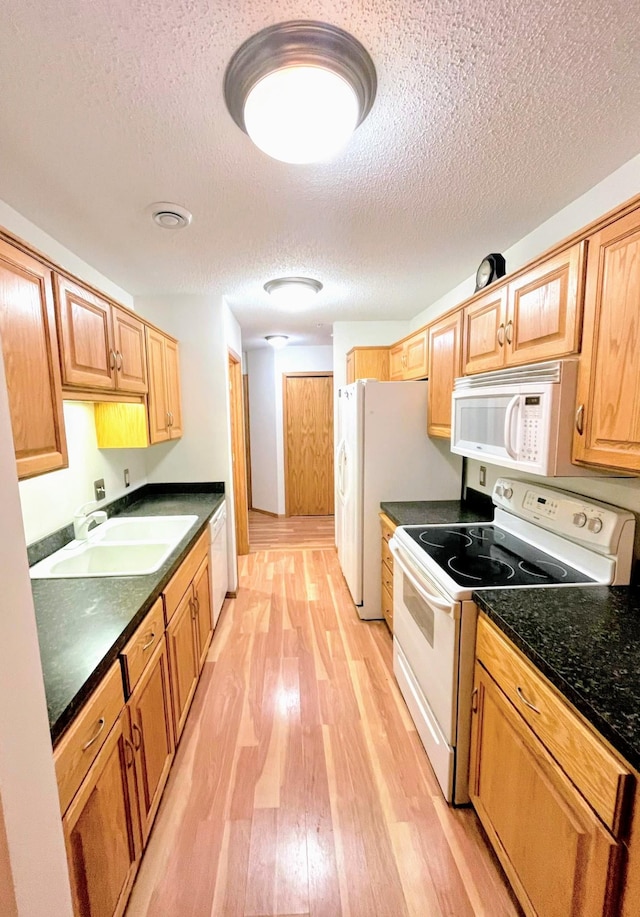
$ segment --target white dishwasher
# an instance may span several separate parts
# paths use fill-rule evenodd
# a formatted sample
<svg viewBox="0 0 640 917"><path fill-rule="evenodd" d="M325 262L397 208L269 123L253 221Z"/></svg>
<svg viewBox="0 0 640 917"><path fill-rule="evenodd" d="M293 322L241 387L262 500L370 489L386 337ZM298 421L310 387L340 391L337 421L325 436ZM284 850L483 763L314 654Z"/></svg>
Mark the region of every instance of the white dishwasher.
<svg viewBox="0 0 640 917"><path fill-rule="evenodd" d="M212 518L210 524L210 549L212 617L214 628L220 614L228 588L226 505L224 501Z"/></svg>

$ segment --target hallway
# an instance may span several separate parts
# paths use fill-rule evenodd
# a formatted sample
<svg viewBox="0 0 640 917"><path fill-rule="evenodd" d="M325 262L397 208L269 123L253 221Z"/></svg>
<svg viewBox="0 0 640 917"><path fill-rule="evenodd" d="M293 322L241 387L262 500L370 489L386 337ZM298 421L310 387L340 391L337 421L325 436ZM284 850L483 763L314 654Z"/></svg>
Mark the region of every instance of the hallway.
<svg viewBox="0 0 640 917"><path fill-rule="evenodd" d="M268 915L427 917L482 915L501 917L518 914L501 873L481 836L473 810L447 808L392 677L391 638L384 622L361 623L350 600L332 544L333 517L278 520L251 514L252 553L241 559L239 596L225 605L127 912L128 917L262 917Z"/></svg>

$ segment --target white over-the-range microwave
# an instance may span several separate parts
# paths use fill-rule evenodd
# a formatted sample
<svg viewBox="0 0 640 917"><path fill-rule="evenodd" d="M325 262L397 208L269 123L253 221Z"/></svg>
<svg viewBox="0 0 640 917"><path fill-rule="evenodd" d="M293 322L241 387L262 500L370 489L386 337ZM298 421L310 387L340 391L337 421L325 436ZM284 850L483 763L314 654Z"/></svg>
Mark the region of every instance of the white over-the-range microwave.
<svg viewBox="0 0 640 917"><path fill-rule="evenodd" d="M551 477L595 475L599 472L571 464L571 451L576 403L578 362L576 357L464 377L455 380L453 393L451 450L455 453L520 471Z"/></svg>

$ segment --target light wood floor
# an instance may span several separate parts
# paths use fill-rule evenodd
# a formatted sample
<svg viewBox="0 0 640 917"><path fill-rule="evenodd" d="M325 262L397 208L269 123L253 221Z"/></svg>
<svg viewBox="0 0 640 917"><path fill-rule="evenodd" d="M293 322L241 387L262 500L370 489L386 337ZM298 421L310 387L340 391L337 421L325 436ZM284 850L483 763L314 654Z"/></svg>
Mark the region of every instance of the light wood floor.
<svg viewBox="0 0 640 917"><path fill-rule="evenodd" d="M335 543L335 527L334 516L305 516L275 517L250 510L249 515L250 551L295 547L333 547Z"/></svg>
<svg viewBox="0 0 640 917"><path fill-rule="evenodd" d="M445 804L392 676L391 637L383 623L360 621L350 600L333 548L283 547L274 528L276 549L259 550L240 559L241 585L236 599L225 604L126 917L250 917L301 915L312 917L445 917L519 915L471 809L452 810Z"/></svg>

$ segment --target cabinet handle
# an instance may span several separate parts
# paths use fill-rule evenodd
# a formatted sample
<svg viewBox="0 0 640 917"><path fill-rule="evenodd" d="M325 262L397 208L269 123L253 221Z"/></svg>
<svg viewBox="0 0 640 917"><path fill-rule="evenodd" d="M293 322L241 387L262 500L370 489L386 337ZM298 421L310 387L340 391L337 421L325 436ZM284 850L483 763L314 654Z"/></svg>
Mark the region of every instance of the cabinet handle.
<svg viewBox="0 0 640 917"><path fill-rule="evenodd" d="M525 698L522 688L520 686L516 686L516 691L519 697L526 706L539 715L542 712Z"/></svg>
<svg viewBox="0 0 640 917"><path fill-rule="evenodd" d="M584 430L584 404L580 404L576 412L575 423L576 430L582 437Z"/></svg>
<svg viewBox="0 0 640 917"><path fill-rule="evenodd" d="M498 329L497 334L497 339L500 347L504 347L505 329L504 323L501 323Z"/></svg>
<svg viewBox="0 0 640 917"><path fill-rule="evenodd" d="M134 754L134 750L129 740L123 736L125 748L125 762L128 769L133 765L135 756Z"/></svg>
<svg viewBox="0 0 640 917"><path fill-rule="evenodd" d="M199 598L196 594L194 601L196 609L196 615L199 615L200 611L200 605Z"/></svg>
<svg viewBox="0 0 640 917"><path fill-rule="evenodd" d="M169 413L170 417L170 426L172 427L174 425L173 412L170 411Z"/></svg>
<svg viewBox="0 0 640 917"><path fill-rule="evenodd" d="M170 413L168 410L166 413L166 423L168 429L171 426L170 421Z"/></svg>
<svg viewBox="0 0 640 917"><path fill-rule="evenodd" d="M132 724L133 740L134 749L139 750L142 744L142 732L139 726L135 723ZM137 737L137 743L136 740L136 735Z"/></svg>
<svg viewBox="0 0 640 917"><path fill-rule="evenodd" d="M192 620L196 620L197 613L195 601L194 599L191 599L189 603L191 608L191 614Z"/></svg>
<svg viewBox="0 0 640 917"><path fill-rule="evenodd" d="M92 738L83 745L81 750L83 751L87 750L90 746L94 744L102 732L105 726L105 720L102 716L98 721L96 730Z"/></svg>
<svg viewBox="0 0 640 917"><path fill-rule="evenodd" d="M476 713L478 709L478 688L475 686L472 692L471 705L472 713Z"/></svg>
<svg viewBox="0 0 640 917"><path fill-rule="evenodd" d="M151 635L151 636L148 642L147 642L142 646L142 650L144 651L150 647L153 643L155 639L156 635L152 630Z"/></svg>
<svg viewBox="0 0 640 917"><path fill-rule="evenodd" d="M513 322L514 321L510 320L505 327L505 336L507 343L512 344L512 336Z"/></svg>
<svg viewBox="0 0 640 917"><path fill-rule="evenodd" d="M115 369L116 363L116 356L114 351L110 349L110 366L111 370Z"/></svg>
<svg viewBox="0 0 640 917"><path fill-rule="evenodd" d="M122 354L118 351L116 351L116 368L118 371L122 371L123 365L123 358Z"/></svg>

